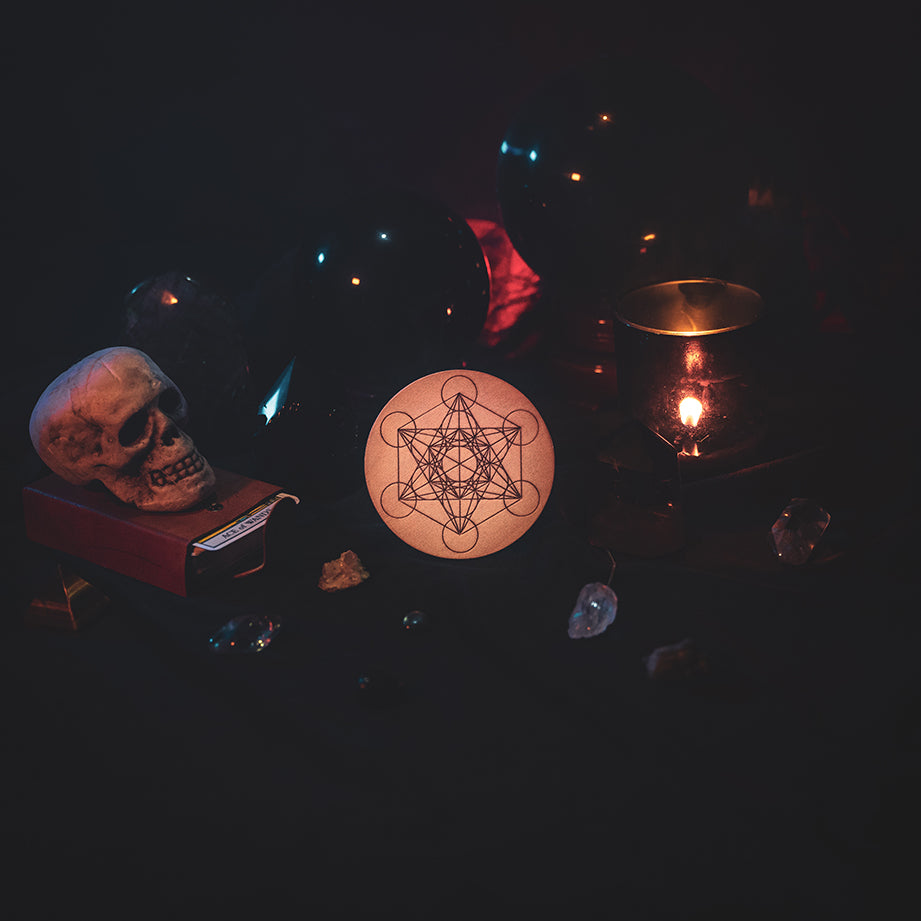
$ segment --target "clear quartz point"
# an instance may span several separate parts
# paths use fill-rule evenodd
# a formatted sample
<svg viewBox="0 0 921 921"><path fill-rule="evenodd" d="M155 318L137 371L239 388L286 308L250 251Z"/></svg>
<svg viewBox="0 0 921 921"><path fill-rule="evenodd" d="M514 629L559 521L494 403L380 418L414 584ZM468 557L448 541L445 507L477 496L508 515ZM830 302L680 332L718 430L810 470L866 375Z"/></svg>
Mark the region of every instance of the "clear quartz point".
<svg viewBox="0 0 921 921"><path fill-rule="evenodd" d="M248 614L235 617L222 626L209 640L212 651L223 654L234 653L253 653L261 651L269 645L281 626L278 620L263 614Z"/></svg>
<svg viewBox="0 0 921 921"><path fill-rule="evenodd" d="M568 634L570 638L587 638L601 635L615 619L617 611L617 596L609 586L599 582L585 584L581 590L569 619Z"/></svg>
<svg viewBox="0 0 921 921"><path fill-rule="evenodd" d="M801 565L806 563L830 522L830 515L813 500L795 497L787 506L772 526L771 533L776 554L782 562L792 565Z"/></svg>

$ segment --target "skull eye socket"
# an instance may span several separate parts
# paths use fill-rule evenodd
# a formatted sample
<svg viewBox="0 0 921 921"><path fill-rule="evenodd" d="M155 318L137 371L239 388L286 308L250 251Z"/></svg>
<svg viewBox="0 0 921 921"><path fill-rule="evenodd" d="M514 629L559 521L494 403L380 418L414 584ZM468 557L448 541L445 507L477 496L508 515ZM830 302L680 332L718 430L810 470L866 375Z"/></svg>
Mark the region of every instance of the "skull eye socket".
<svg viewBox="0 0 921 921"><path fill-rule="evenodd" d="M179 392L174 388L169 388L160 394L158 404L161 411L168 415L172 415L180 409L181 403L181 398Z"/></svg>
<svg viewBox="0 0 921 921"><path fill-rule="evenodd" d="M123 425L119 431L118 437L119 443L123 446L127 446L135 443L144 435L147 427L148 413L146 409L142 409L131 416Z"/></svg>

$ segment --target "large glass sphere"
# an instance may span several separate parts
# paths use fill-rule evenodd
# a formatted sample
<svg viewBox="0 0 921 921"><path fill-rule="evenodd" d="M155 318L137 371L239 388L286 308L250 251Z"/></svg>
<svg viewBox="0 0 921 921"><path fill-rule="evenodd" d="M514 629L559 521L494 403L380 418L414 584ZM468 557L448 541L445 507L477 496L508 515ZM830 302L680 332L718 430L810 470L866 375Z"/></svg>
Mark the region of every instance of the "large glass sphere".
<svg viewBox="0 0 921 921"><path fill-rule="evenodd" d="M624 276L640 274L636 284L648 284L657 278L707 275L720 276L733 245L732 230L743 217L748 204L749 168L742 133L735 127L712 92L685 73L660 63L602 57L557 77L527 101L513 119L501 142L496 183L504 222L514 246L543 281L602 291L618 291L629 285Z"/></svg>
<svg viewBox="0 0 921 921"><path fill-rule="evenodd" d="M386 394L428 372L462 363L485 323L489 301L489 276L483 252L469 224L447 208L403 191L377 189L357 194L334 209L311 220L303 233L295 273L295 306L288 320L286 345L290 351L344 382L348 389Z"/></svg>

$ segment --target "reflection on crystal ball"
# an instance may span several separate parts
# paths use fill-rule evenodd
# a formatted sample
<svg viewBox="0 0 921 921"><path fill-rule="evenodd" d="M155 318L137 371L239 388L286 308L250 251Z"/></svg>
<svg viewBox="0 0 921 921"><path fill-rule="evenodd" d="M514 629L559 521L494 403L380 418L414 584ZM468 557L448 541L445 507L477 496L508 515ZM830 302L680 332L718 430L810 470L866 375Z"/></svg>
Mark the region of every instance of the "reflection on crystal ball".
<svg viewBox="0 0 921 921"><path fill-rule="evenodd" d="M402 191L376 189L359 195L309 222L302 236L296 271L297 305L287 325L293 352L310 356L319 366L358 385L407 383L426 372L460 362L484 326L489 302L489 278L485 259L477 238L466 221L443 206Z"/></svg>
<svg viewBox="0 0 921 921"><path fill-rule="evenodd" d="M533 95L516 114L501 141L496 182L504 223L515 248L542 279L604 290L617 284L617 275L636 258L676 246L699 246L701 239L736 219L746 208L749 182L747 159L741 137L714 94L688 75L659 63L602 58L564 73Z"/></svg>

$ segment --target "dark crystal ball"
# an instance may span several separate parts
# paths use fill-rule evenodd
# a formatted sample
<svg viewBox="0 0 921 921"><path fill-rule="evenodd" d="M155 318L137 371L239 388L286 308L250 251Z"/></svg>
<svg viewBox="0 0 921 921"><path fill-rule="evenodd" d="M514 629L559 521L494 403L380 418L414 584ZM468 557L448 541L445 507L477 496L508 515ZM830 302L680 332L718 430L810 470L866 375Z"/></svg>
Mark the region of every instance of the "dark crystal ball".
<svg viewBox="0 0 921 921"><path fill-rule="evenodd" d="M485 324L489 301L489 275L479 240L465 220L444 206L403 191L377 188L363 191L309 221L302 234L295 272L296 304L283 324L286 347L327 375L340 379L351 389L392 394L393 390L433 371L460 365Z"/></svg>
<svg viewBox="0 0 921 921"><path fill-rule="evenodd" d="M534 94L514 116L501 142L497 171L497 190L505 226L515 248L542 280L599 291L620 290L625 276L638 271L637 263L660 262L662 274L681 273L705 255L709 275L720 276L720 260L747 208L750 174L748 144L713 92L684 72L655 61L602 57L563 73Z"/></svg>
<svg viewBox="0 0 921 921"><path fill-rule="evenodd" d="M179 271L168 271L137 284L125 297L121 333L123 343L146 353L183 391L189 403L190 430L204 449L216 444L237 439L248 395L249 367L239 312L235 304L209 283L197 280Z"/></svg>

